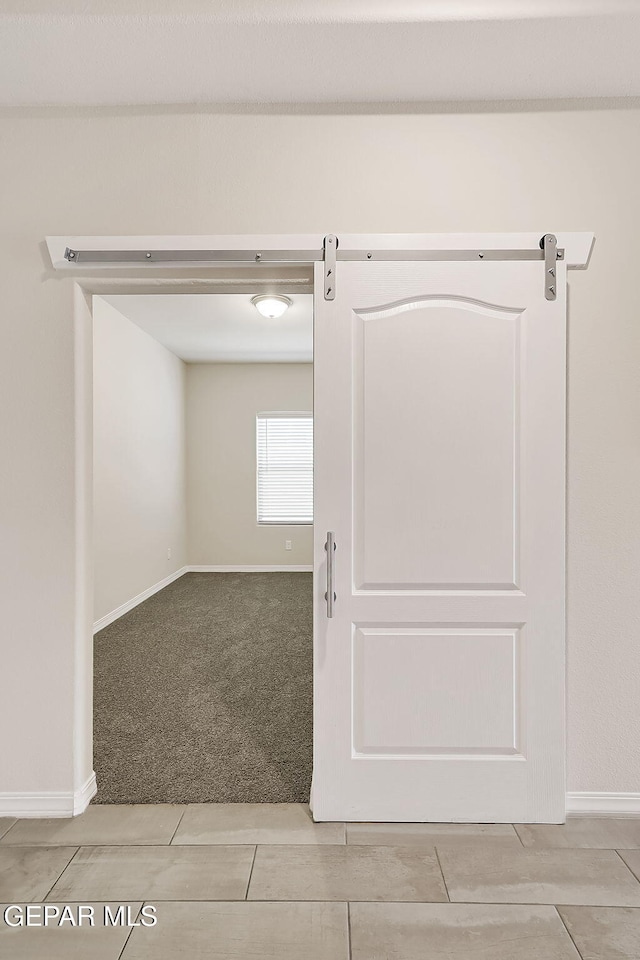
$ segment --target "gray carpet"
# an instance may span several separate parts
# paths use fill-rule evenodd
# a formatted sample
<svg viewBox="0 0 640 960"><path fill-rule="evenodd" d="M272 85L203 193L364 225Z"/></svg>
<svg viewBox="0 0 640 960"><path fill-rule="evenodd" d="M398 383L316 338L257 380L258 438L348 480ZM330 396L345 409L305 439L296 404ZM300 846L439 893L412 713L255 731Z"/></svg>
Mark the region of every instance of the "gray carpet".
<svg viewBox="0 0 640 960"><path fill-rule="evenodd" d="M312 573L210 574L189 573L95 635L94 763L98 782L97 803L198 802L308 802L312 759Z"/></svg>

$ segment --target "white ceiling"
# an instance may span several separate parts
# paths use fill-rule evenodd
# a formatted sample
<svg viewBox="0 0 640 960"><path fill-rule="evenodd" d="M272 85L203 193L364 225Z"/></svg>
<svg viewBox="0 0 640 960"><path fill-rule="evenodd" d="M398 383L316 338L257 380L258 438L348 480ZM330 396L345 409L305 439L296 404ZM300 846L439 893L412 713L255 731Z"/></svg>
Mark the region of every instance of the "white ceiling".
<svg viewBox="0 0 640 960"><path fill-rule="evenodd" d="M313 344L312 296L308 294L288 294L293 303L281 318L272 320L261 317L251 302L251 294L123 295L104 296L105 300L126 317L186 362L311 362Z"/></svg>
<svg viewBox="0 0 640 960"><path fill-rule="evenodd" d="M139 104L361 102L575 98L640 95L640 0L312 0L130 0L3 0L0 18L0 104Z"/></svg>

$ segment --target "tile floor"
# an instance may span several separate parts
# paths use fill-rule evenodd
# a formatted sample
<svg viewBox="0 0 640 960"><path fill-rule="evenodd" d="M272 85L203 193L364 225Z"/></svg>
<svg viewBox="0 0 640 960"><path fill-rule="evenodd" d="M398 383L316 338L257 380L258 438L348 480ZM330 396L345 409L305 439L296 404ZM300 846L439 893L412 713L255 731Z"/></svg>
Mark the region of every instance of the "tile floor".
<svg viewBox="0 0 640 960"><path fill-rule="evenodd" d="M14 960L277 960L561 960L640 960L640 820L571 819L564 825L380 824L313 824L306 806L295 804L99 805L74 820L0 820L0 958ZM44 908L87 905L95 910L96 926L10 927L3 919L5 905L42 904L34 913L36 920ZM145 903L157 906L157 926L103 926L103 907L128 906L133 923Z"/></svg>

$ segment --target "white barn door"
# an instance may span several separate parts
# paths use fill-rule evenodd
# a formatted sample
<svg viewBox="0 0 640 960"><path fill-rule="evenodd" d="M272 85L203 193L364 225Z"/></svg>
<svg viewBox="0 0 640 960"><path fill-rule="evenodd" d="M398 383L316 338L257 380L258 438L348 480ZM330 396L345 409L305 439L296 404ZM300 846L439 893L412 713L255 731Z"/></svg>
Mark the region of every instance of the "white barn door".
<svg viewBox="0 0 640 960"><path fill-rule="evenodd" d="M566 264L557 262L557 299L546 299L544 261L389 261L337 262L335 300L323 296L324 266L316 264L315 345L315 636L313 816L318 820L562 822L565 815L565 653L564 645L565 523L565 404ZM336 536L333 556L335 600L330 618L325 600L328 530Z"/></svg>

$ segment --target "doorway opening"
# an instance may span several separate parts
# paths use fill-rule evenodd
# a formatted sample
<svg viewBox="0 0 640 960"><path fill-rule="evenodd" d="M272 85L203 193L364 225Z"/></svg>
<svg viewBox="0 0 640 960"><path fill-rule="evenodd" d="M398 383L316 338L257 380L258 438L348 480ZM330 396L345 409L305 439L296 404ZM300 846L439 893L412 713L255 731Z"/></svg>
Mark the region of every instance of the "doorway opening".
<svg viewBox="0 0 640 960"><path fill-rule="evenodd" d="M261 315L252 300L271 291L262 284L228 292L108 292L92 297L93 349L94 764L97 780L96 803L205 802L308 802L312 760L313 562L313 299L310 292L280 284L273 291L288 307L279 318Z"/></svg>

